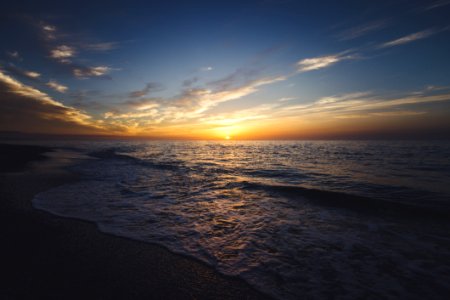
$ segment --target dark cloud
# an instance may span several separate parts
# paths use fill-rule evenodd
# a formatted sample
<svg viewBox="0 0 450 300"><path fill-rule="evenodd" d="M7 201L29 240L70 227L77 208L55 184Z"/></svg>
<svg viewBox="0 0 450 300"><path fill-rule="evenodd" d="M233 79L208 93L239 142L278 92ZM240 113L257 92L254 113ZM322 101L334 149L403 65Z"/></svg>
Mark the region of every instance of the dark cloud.
<svg viewBox="0 0 450 300"><path fill-rule="evenodd" d="M101 133L104 130L98 126L88 115L72 107L65 106L61 103L54 100L46 94L29 86L27 86L0 71L0 130L5 131L15 131L40 133L71 134Z"/></svg>

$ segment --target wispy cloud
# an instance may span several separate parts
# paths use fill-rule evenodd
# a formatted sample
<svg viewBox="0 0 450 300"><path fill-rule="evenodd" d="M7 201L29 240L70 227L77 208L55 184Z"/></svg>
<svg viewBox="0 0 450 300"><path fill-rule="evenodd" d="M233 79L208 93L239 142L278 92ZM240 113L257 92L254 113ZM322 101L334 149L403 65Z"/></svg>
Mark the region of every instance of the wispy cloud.
<svg viewBox="0 0 450 300"><path fill-rule="evenodd" d="M211 89L192 89L184 92L170 104L174 105L179 108L187 109L191 117L196 116L221 103L242 98L258 91L259 87L287 79L280 75L279 77L264 78L252 81L238 87L229 89L209 90Z"/></svg>
<svg viewBox="0 0 450 300"><path fill-rule="evenodd" d="M119 44L118 42L103 42L99 43L83 44L82 46L84 49L92 51L100 51L98 52L105 51L109 51L118 48Z"/></svg>
<svg viewBox="0 0 450 300"><path fill-rule="evenodd" d="M351 59L355 57L348 55L336 54L334 55L322 56L318 57L308 58L298 61L296 65L299 72L304 72L316 70L324 68L329 67L341 61Z"/></svg>
<svg viewBox="0 0 450 300"><path fill-rule="evenodd" d="M349 94L330 96L321 98L310 104L286 106L281 109L287 112L285 113L308 116L319 115L335 118L353 118L356 116L362 117L375 116L409 116L423 114L423 111L418 112L410 108L420 104L425 104L446 101L450 101L450 93L434 94L427 93L423 94L408 94L400 97L376 96L369 92L358 92Z"/></svg>
<svg viewBox="0 0 450 300"><path fill-rule="evenodd" d="M182 84L184 88L185 87L190 87L194 84L199 81L199 78L198 77L194 77L192 78L191 78L184 80Z"/></svg>
<svg viewBox="0 0 450 300"><path fill-rule="evenodd" d="M207 83L208 86L213 88L217 90L225 90L230 89L234 87L240 86L250 81L255 80L261 75L261 69L255 68L238 68L237 70L225 77L218 80L215 80Z"/></svg>
<svg viewBox="0 0 450 300"><path fill-rule="evenodd" d="M112 68L111 68L107 66L85 67L78 66L73 69L73 75L79 79L85 79L91 77L105 77L108 73L112 71Z"/></svg>
<svg viewBox="0 0 450 300"><path fill-rule="evenodd" d="M203 67L199 70L204 71L212 71L213 69L213 67L211 66L205 66L207 67Z"/></svg>
<svg viewBox="0 0 450 300"><path fill-rule="evenodd" d="M438 8L445 6L450 5L450 1L448 0L437 0L439 1L434 1L430 3L429 4L425 9L426 10L430 10Z"/></svg>
<svg viewBox="0 0 450 300"><path fill-rule="evenodd" d="M380 20L376 21L367 23L348 29L341 32L337 35L337 38L342 41L355 39L366 35L372 32L385 28L390 23L386 20Z"/></svg>
<svg viewBox="0 0 450 300"><path fill-rule="evenodd" d="M422 111L412 111L396 110L394 111L374 112L370 112L355 114L348 113L344 114L337 114L333 117L336 119L363 119L373 117L388 117L392 118L397 117L403 117L414 116L423 115L427 113L428 112Z"/></svg>
<svg viewBox="0 0 450 300"><path fill-rule="evenodd" d="M124 120L145 126L152 124L173 124L201 118L206 118L206 112L212 108L224 102L240 99L258 91L260 87L282 81L287 77L280 76L278 77L268 77L250 81L238 87L226 89L216 89L214 90L205 88L189 89L184 91L179 95L170 99L162 99L161 98L129 100L125 104L134 109L130 111L109 111L105 113L104 117L109 119Z"/></svg>
<svg viewBox="0 0 450 300"><path fill-rule="evenodd" d="M150 82L146 84L145 87L141 90L134 91L129 94L129 97L133 98L137 98L145 96L152 92L156 92L164 90L164 86L160 83L154 82Z"/></svg>
<svg viewBox="0 0 450 300"><path fill-rule="evenodd" d="M413 42L419 40L427 38L437 33L437 31L433 29L429 29L410 34L405 36L388 42L384 43L379 46L381 48L392 47L401 45Z"/></svg>
<svg viewBox="0 0 450 300"><path fill-rule="evenodd" d="M420 111L405 111L401 110L399 111L380 112L377 112L371 113L371 115L385 117L390 117L409 116L413 116L426 114L428 112Z"/></svg>
<svg viewBox="0 0 450 300"><path fill-rule="evenodd" d="M441 86L433 85L429 85L425 87L425 90L428 91L436 91L449 90L450 88L450 86Z"/></svg>
<svg viewBox="0 0 450 300"><path fill-rule="evenodd" d="M304 120L326 120L328 122L334 119L354 119L377 118L402 118L423 115L427 113L423 106L416 106L419 104L427 104L445 101L450 101L450 93L419 95L406 95L398 97L381 96L377 96L369 92L355 92L346 94L329 96L320 98L313 102L301 104L288 102L278 101L257 105L251 108L242 109L238 109L232 112L207 114L198 116L196 124L208 124L209 128L220 128L225 129L246 124L255 120L261 121L282 120L289 118L294 118Z"/></svg>
<svg viewBox="0 0 450 300"><path fill-rule="evenodd" d="M56 81L50 80L46 85L54 90L59 92L61 93L65 93L68 89L68 87L58 83Z"/></svg>
<svg viewBox="0 0 450 300"><path fill-rule="evenodd" d="M230 126L243 123L249 121L271 118L273 114L273 110L279 106L276 104L261 104L254 107L240 110L234 112L228 113L220 113L207 116L200 118L199 121L206 124L210 124L215 127Z"/></svg>
<svg viewBox="0 0 450 300"><path fill-rule="evenodd" d="M294 100L298 98L295 97L283 97L279 99L276 101L283 102Z"/></svg>
<svg viewBox="0 0 450 300"><path fill-rule="evenodd" d="M9 51L11 52L6 52L7 55L11 58L18 60L22 60L22 59L18 51Z"/></svg>
<svg viewBox="0 0 450 300"><path fill-rule="evenodd" d="M352 93L341 95L337 95L320 98L320 99L316 101L316 104L322 105L325 104L330 104L334 103L348 101L363 98L367 99L371 94L370 92L354 92L356 93Z"/></svg>
<svg viewBox="0 0 450 300"><path fill-rule="evenodd" d="M137 110L143 110L152 109L160 106L162 104L160 104L162 99L158 98L148 98L146 99L131 99L123 103L127 106L128 106Z"/></svg>

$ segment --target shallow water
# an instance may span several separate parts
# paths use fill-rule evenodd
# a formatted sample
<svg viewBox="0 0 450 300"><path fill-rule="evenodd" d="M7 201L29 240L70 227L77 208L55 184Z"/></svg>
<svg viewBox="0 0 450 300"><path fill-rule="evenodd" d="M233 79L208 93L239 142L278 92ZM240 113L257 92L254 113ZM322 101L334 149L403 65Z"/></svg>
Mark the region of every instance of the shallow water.
<svg viewBox="0 0 450 300"><path fill-rule="evenodd" d="M449 293L450 271L450 222L444 217L432 213L449 209L450 143L410 142L229 142L139 142L77 143L77 147L87 152L94 151L97 158L74 167L85 178L80 182L59 187L37 195L33 202L36 207L63 216L80 218L96 222L102 231L139 240L161 244L175 252L195 257L213 266L222 273L240 276L259 289L277 298L284 299L335 297L340 298L440 298ZM374 209L358 202L402 203ZM423 208L423 213L409 213L410 206ZM337 192L311 194L310 189ZM343 193L360 197L342 196Z"/></svg>

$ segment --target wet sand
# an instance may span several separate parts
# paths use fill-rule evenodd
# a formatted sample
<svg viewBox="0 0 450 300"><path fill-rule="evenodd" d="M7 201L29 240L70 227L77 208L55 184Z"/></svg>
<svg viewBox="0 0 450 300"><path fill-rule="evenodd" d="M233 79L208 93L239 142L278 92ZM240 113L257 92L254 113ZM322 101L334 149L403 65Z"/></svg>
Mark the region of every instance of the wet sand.
<svg viewBox="0 0 450 300"><path fill-rule="evenodd" d="M42 154L50 149L39 147L29 148L18 146L6 148L0 144L0 155L10 155L10 163L0 168L0 212L2 244L0 248L2 280L0 284L0 299L268 299L268 297L258 292L241 279L223 276L207 265L189 258L172 253L162 247L108 235L99 232L94 224L76 220L60 218L34 209L31 205L33 195L59 185L77 180L77 176L65 170L64 166L70 163L71 159L43 159Z"/></svg>

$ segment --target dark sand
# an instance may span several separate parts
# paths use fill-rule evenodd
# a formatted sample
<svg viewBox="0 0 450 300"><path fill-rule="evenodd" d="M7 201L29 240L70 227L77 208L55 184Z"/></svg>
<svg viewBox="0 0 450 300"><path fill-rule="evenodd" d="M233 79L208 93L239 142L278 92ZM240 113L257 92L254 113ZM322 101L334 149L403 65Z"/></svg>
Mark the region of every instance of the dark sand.
<svg viewBox="0 0 450 300"><path fill-rule="evenodd" d="M61 168L68 163L63 160L42 159L42 154L49 149L38 147L25 148L21 146L7 147L0 145L0 156L10 156L0 168L0 226L2 242L0 248L1 264L0 299L268 299L268 297L258 292L242 280L221 275L205 264L170 252L162 247L104 234L98 231L95 225L87 222L61 218L33 209L30 203L34 195L55 186L77 180L76 176Z"/></svg>

